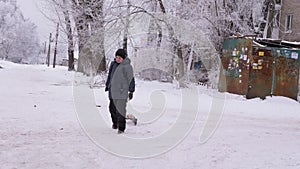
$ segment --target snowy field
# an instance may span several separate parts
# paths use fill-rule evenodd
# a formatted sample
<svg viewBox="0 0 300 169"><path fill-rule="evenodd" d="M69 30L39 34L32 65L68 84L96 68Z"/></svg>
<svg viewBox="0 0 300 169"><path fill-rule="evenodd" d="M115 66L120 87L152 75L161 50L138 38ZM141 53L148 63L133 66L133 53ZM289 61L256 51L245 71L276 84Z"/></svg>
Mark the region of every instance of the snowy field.
<svg viewBox="0 0 300 169"><path fill-rule="evenodd" d="M19 65L4 61L0 61L0 79L0 104L0 169L32 169L36 168L49 169L112 169L119 168L138 169L142 168L149 169L155 168L166 169L271 169L293 169L300 168L300 103L284 97L269 97L265 100L256 99L246 100L241 96L229 94L221 94L201 86L197 87L198 99L187 100L192 103L197 101L198 113L192 126L185 138L174 147L166 152L146 158L126 158L102 148L97 140L93 140L84 127L74 101L74 92L73 88L74 72L68 72L66 67L58 67L54 69L43 66ZM110 138L113 144L115 138L126 137L140 139L141 143L147 138L151 138L161 135L176 124L180 114L182 92L173 84L138 81L133 100L128 103L134 108L133 112L140 120L137 126L127 122L127 129L124 135L117 135L115 130L111 129L111 125L107 108L108 100L104 91L103 87L88 89L95 94L94 103L101 106L96 108L99 116L103 118L105 125L97 130L98 135ZM212 107L213 97L215 93L226 97L225 104L220 122L212 136L205 142L201 142L200 137ZM151 92L158 98L165 97L166 103L161 114L143 114L138 114L152 108L159 109L159 100L155 100L151 103L150 98ZM156 146L163 146L163 143L157 142ZM147 151L149 147L145 146L143 151ZM186 125L186 121L180 125Z"/></svg>

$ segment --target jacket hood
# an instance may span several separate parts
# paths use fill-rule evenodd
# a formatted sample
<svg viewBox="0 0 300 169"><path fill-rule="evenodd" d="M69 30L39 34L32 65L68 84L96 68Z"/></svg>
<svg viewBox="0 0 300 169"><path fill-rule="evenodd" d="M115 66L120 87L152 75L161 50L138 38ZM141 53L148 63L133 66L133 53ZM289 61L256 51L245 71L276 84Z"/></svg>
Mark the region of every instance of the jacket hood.
<svg viewBox="0 0 300 169"><path fill-rule="evenodd" d="M131 63L131 60L127 57L119 64L126 65Z"/></svg>

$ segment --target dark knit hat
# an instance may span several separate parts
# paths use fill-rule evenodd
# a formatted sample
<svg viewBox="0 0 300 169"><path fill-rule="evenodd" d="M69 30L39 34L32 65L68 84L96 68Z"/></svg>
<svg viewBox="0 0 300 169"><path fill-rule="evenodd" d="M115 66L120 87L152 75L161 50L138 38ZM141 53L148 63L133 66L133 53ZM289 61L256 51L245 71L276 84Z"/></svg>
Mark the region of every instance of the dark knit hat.
<svg viewBox="0 0 300 169"><path fill-rule="evenodd" d="M127 56L127 55L124 49L118 49L115 54L115 56L119 56L123 58L124 60Z"/></svg>

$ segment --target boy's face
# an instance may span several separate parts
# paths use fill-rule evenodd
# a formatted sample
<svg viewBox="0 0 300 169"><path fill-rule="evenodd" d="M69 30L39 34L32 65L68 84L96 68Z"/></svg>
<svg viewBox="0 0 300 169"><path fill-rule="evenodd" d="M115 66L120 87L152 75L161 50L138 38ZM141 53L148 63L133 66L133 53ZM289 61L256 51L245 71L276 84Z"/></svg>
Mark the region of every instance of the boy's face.
<svg viewBox="0 0 300 169"><path fill-rule="evenodd" d="M123 60L123 58L119 56L114 57L116 58L116 62L119 63L121 63Z"/></svg>

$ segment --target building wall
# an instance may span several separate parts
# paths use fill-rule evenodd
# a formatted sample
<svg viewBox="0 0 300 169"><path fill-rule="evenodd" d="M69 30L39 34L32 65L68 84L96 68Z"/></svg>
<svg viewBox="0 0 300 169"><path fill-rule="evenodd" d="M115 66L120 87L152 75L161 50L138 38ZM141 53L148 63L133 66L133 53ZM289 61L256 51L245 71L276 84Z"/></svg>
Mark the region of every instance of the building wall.
<svg viewBox="0 0 300 169"><path fill-rule="evenodd" d="M280 29L279 33L280 39L286 40L289 41L299 41L300 43L300 4L299 0L282 0L282 7L280 21ZM292 31L286 31L287 14L288 15L293 15L292 24Z"/></svg>

